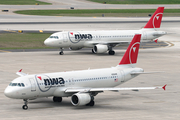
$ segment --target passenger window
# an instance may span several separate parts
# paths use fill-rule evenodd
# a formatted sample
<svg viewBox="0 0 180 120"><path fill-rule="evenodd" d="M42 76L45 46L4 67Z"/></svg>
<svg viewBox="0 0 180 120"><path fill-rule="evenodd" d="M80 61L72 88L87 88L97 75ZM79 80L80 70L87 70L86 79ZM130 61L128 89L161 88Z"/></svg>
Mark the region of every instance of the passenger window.
<svg viewBox="0 0 180 120"><path fill-rule="evenodd" d="M21 83L21 86L25 87L24 83Z"/></svg>

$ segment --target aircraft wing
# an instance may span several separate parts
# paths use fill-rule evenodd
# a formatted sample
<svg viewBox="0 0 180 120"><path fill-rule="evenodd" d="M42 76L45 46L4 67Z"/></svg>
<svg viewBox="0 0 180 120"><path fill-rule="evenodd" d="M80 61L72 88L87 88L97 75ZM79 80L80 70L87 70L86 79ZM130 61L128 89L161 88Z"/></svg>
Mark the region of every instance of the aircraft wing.
<svg viewBox="0 0 180 120"><path fill-rule="evenodd" d="M162 86L164 87L139 87L125 88L70 88L65 90L65 93L69 93L84 92L96 92L111 91L115 91L126 90L130 90L134 91L143 90L158 89L164 89L165 90L166 85Z"/></svg>

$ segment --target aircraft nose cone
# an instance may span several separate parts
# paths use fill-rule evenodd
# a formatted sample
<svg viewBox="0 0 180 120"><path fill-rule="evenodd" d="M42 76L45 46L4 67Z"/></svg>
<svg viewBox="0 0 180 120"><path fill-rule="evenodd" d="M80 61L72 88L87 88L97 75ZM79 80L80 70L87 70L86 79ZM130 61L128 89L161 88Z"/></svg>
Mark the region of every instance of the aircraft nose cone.
<svg viewBox="0 0 180 120"><path fill-rule="evenodd" d="M44 42L44 43L47 47L49 45L49 41L46 39Z"/></svg>
<svg viewBox="0 0 180 120"><path fill-rule="evenodd" d="M12 90L7 87L4 92L5 96L11 98L12 96Z"/></svg>

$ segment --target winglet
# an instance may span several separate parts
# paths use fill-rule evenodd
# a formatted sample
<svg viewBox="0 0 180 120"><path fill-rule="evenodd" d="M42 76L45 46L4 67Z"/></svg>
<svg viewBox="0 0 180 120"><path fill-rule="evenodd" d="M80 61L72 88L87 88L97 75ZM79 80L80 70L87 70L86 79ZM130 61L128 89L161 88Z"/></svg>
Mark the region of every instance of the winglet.
<svg viewBox="0 0 180 120"><path fill-rule="evenodd" d="M156 40L153 41L157 43L158 41L158 40L157 38Z"/></svg>
<svg viewBox="0 0 180 120"><path fill-rule="evenodd" d="M166 89L167 84L162 87L165 91Z"/></svg>
<svg viewBox="0 0 180 120"><path fill-rule="evenodd" d="M164 10L164 7L158 7L157 9L152 16L145 26L144 28L160 28L162 18Z"/></svg>
<svg viewBox="0 0 180 120"><path fill-rule="evenodd" d="M16 73L16 74L22 77L23 76L29 75L27 74L22 72L22 69L21 69L17 72Z"/></svg>
<svg viewBox="0 0 180 120"><path fill-rule="evenodd" d="M141 38L141 34L136 34L131 42L124 55L119 64L120 65L135 64L136 64L139 50L140 42Z"/></svg>

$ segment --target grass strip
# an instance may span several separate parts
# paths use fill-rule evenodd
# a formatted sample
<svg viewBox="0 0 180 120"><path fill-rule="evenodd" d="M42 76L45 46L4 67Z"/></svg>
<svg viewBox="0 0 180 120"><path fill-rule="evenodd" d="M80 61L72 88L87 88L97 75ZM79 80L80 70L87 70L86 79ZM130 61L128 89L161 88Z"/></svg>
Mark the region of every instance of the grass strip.
<svg viewBox="0 0 180 120"><path fill-rule="evenodd" d="M51 48L44 45L44 40L50 36L52 34L42 33L1 33L0 36L0 49L48 49Z"/></svg>
<svg viewBox="0 0 180 120"><path fill-rule="evenodd" d="M180 4L180 0L87 0L89 1L101 3L112 4Z"/></svg>
<svg viewBox="0 0 180 120"><path fill-rule="evenodd" d="M37 5L35 4L44 5L51 5L51 3L48 3L35 0L0 0L0 4L9 5Z"/></svg>
<svg viewBox="0 0 180 120"><path fill-rule="evenodd" d="M96 14L103 14L107 13L110 14L117 13L115 14L122 13L154 13L156 9L96 9L90 10L85 9L81 10L29 10L15 11L15 13L21 14L32 15L36 15L53 16L80 16L84 15L88 16L89 13L89 15ZM165 8L164 13L180 13L180 9L166 9Z"/></svg>

